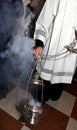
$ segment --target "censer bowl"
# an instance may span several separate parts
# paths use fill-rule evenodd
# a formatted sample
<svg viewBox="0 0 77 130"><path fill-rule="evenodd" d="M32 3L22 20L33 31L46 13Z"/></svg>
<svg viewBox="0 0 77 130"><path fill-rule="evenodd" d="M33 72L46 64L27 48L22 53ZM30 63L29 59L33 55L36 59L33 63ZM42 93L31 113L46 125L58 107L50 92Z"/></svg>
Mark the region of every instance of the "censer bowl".
<svg viewBox="0 0 77 130"><path fill-rule="evenodd" d="M37 113L41 114L43 110L43 108L42 107L36 106L27 105L27 110L33 112L33 113Z"/></svg>
<svg viewBox="0 0 77 130"><path fill-rule="evenodd" d="M35 124L37 124L38 120L39 117L43 110L43 108L38 106L34 106L29 105L25 106L24 105L26 112L26 117L25 118L26 122L27 122L34 125Z"/></svg>

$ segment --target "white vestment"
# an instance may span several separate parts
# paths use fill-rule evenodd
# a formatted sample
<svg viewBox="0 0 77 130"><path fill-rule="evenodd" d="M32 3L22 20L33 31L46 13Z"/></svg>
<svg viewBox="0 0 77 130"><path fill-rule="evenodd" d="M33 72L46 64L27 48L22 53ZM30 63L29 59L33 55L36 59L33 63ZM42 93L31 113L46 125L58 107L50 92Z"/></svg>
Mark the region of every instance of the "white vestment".
<svg viewBox="0 0 77 130"><path fill-rule="evenodd" d="M41 59L40 58L37 65L37 69L40 74L41 77L46 80L50 81L52 84L57 83L71 83L75 71L76 65L76 55L75 53L71 53L64 47L67 45L68 45L73 42L73 41L75 37L75 32L74 27L77 26L77 0L46 0L46 1L42 10L40 14L36 23L35 31L34 35L34 39L38 39L44 42L44 48ZM66 50L67 52L63 54ZM61 54L63 55L58 55Z"/></svg>

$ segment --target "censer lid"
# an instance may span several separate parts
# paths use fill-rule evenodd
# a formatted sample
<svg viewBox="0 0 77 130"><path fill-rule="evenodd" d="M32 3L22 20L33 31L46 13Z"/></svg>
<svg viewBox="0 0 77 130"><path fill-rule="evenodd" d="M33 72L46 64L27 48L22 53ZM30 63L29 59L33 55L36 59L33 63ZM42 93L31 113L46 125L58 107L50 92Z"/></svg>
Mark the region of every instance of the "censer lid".
<svg viewBox="0 0 77 130"><path fill-rule="evenodd" d="M34 84L39 85L43 85L43 81L40 77L38 72L36 71L33 78L32 77L31 83Z"/></svg>

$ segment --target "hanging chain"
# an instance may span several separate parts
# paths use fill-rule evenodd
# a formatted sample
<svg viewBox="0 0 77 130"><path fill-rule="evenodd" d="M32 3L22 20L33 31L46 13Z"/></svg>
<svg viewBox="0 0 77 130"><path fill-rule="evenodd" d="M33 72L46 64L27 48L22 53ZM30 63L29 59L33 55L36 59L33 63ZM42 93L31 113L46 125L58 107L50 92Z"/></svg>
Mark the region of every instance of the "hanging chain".
<svg viewBox="0 0 77 130"><path fill-rule="evenodd" d="M36 63L35 61L34 67L33 67L30 75L26 86L26 99L28 99L29 87L32 77L34 71L36 67Z"/></svg>
<svg viewBox="0 0 77 130"><path fill-rule="evenodd" d="M73 53L77 54L77 48L75 48L77 44L77 39L74 39L74 41L68 45L64 46L64 48L59 52L55 55L47 55L49 56L42 55L41 59L45 59L46 56L46 60L54 60L55 56L56 58L56 60L62 59L62 58L67 56ZM66 55L63 54L68 54ZM63 51L64 49L65 51ZM67 50L65 50L65 49L66 49ZM61 56L63 57L60 57Z"/></svg>

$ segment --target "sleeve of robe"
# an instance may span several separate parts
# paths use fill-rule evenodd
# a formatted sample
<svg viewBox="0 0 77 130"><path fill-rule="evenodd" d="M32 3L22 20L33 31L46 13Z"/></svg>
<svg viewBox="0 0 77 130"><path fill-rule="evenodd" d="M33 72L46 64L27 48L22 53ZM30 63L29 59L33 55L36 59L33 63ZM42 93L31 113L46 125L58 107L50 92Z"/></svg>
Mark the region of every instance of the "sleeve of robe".
<svg viewBox="0 0 77 130"><path fill-rule="evenodd" d="M47 41L50 37L51 32L53 28L53 22L57 13L59 2L59 0L46 0L46 1L40 14L37 20L34 34L34 39L38 39L42 41L44 44L44 46L47 42Z"/></svg>

